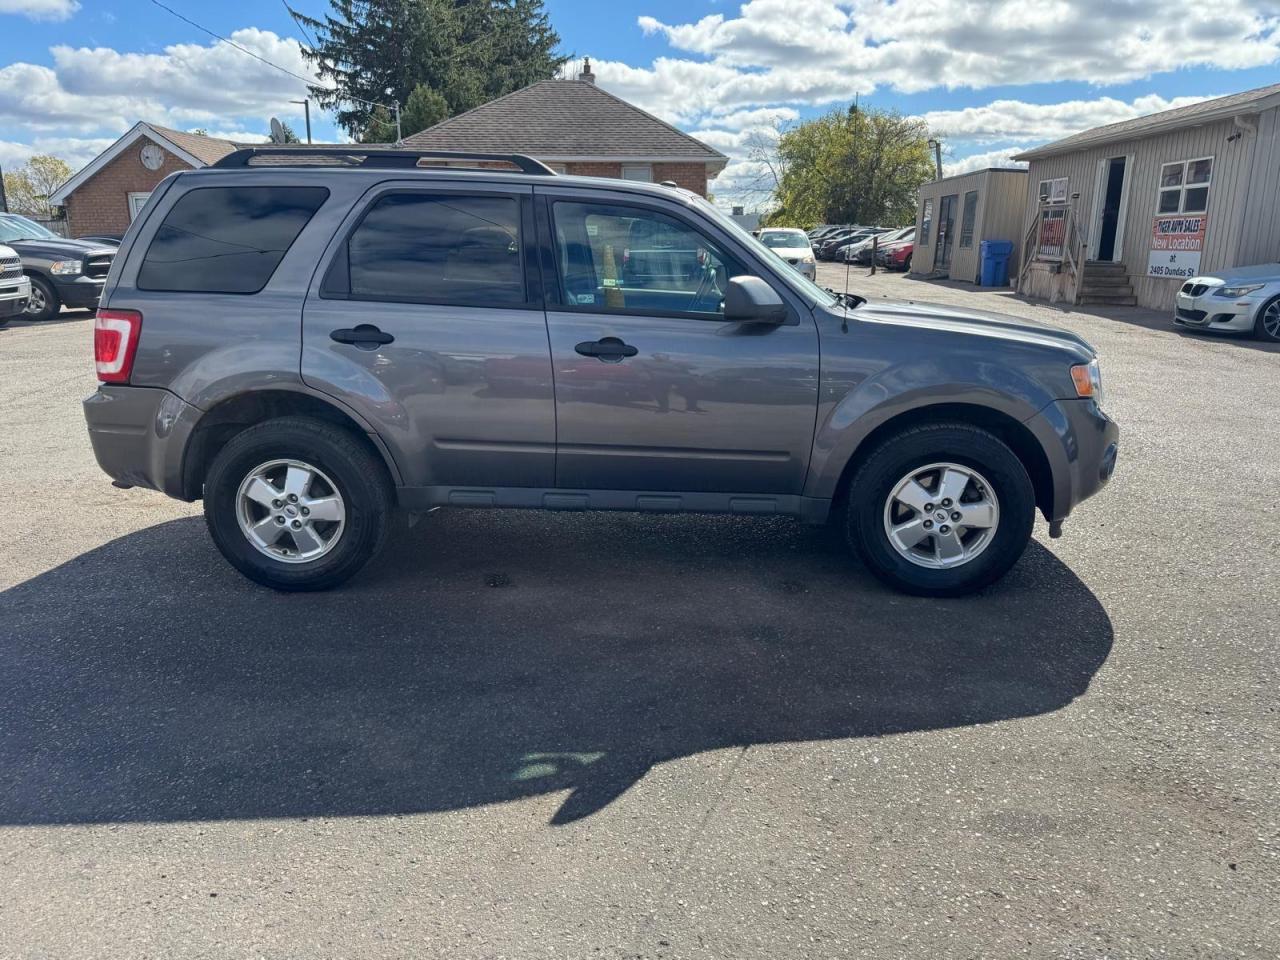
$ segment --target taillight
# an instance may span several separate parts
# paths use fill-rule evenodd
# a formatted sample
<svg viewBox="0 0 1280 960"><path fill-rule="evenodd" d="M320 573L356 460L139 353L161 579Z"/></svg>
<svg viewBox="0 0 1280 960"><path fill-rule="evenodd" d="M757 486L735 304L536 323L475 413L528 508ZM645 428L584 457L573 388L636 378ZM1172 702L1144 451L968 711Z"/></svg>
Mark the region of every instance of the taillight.
<svg viewBox="0 0 1280 960"><path fill-rule="evenodd" d="M127 383L130 377L140 335L142 316L138 311L124 310L99 309L95 318L94 335L94 347L96 371L99 381L107 383Z"/></svg>

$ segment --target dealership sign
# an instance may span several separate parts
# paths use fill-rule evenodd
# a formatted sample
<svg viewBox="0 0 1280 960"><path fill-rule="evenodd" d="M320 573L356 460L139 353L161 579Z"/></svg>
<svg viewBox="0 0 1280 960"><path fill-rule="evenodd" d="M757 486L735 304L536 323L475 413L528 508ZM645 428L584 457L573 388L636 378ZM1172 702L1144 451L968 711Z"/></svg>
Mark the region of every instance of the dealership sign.
<svg viewBox="0 0 1280 960"><path fill-rule="evenodd" d="M1147 276L1188 279L1198 273L1208 217L1201 215L1160 215L1153 219Z"/></svg>

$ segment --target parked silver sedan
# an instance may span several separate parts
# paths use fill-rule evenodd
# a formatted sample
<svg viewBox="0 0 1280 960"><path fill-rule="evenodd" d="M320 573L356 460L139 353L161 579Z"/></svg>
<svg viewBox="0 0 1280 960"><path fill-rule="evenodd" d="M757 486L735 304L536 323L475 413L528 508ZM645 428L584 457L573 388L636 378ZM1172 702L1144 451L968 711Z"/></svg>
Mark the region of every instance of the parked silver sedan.
<svg viewBox="0 0 1280 960"><path fill-rule="evenodd" d="M759 231L758 239L805 277L812 281L816 279L816 267L814 253L808 237L802 230L787 228L766 228Z"/></svg>
<svg viewBox="0 0 1280 960"><path fill-rule="evenodd" d="M1260 339L1280 343L1280 262L1232 268L1211 275L1197 276L1186 281L1175 296L1173 321L1178 325L1217 332L1251 332Z"/></svg>

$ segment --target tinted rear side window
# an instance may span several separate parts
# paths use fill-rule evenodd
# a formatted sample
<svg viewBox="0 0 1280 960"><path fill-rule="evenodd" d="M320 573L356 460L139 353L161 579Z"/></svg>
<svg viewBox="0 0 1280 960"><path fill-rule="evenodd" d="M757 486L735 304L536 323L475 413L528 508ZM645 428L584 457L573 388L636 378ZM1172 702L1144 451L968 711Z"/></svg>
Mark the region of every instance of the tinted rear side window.
<svg viewBox="0 0 1280 960"><path fill-rule="evenodd" d="M523 305L526 301L521 243L519 202L513 197L441 195L414 192L387 194L376 201L351 235L348 243L349 298L484 306Z"/></svg>
<svg viewBox="0 0 1280 960"><path fill-rule="evenodd" d="M155 291L253 294L263 289L295 239L329 195L324 187L205 187L188 192L170 209L148 249L138 277L139 289Z"/></svg>

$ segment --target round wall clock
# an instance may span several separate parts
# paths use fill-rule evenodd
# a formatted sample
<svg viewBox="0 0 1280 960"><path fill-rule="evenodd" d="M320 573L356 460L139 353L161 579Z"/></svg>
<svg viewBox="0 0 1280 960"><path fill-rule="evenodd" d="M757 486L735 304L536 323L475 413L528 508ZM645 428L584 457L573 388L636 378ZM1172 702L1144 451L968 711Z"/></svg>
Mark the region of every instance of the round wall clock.
<svg viewBox="0 0 1280 960"><path fill-rule="evenodd" d="M164 152L161 147L153 143L148 143L142 147L140 154L140 158L143 165L150 170L157 170L163 165L164 159Z"/></svg>

